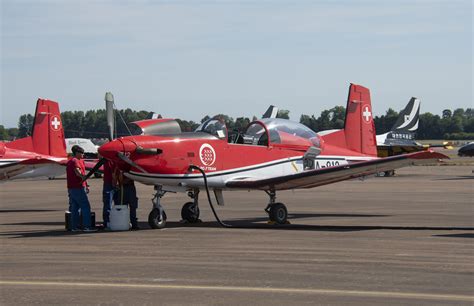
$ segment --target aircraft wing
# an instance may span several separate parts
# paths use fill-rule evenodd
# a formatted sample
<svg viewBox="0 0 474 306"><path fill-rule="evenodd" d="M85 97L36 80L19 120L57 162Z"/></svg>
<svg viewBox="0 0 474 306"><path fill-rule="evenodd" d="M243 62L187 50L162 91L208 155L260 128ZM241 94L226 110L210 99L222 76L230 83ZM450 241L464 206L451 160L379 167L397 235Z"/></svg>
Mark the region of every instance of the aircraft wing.
<svg viewBox="0 0 474 306"><path fill-rule="evenodd" d="M311 188L350 179L364 176L416 164L425 164L429 161L440 159L450 158L443 154L431 151L422 151L413 153L377 159L345 165L305 171L289 175L264 179L247 179L231 180L225 183L227 188L271 190L283 190L305 188Z"/></svg>
<svg viewBox="0 0 474 306"><path fill-rule="evenodd" d="M33 159L28 159L3 165L0 166L0 181L7 180L12 177L29 171L35 169L46 166L52 164L66 165L66 161L56 161L51 159L43 158L31 158Z"/></svg>

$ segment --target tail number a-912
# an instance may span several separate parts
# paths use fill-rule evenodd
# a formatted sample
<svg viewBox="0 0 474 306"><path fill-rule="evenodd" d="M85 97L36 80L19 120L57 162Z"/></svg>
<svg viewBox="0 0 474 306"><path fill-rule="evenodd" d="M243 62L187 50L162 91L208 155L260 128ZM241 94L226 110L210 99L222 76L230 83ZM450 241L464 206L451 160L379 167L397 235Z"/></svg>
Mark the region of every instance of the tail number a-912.
<svg viewBox="0 0 474 306"><path fill-rule="evenodd" d="M319 169L322 168L338 166L340 165L339 161L335 160L326 160L328 161L321 160L317 160L315 165L315 169Z"/></svg>

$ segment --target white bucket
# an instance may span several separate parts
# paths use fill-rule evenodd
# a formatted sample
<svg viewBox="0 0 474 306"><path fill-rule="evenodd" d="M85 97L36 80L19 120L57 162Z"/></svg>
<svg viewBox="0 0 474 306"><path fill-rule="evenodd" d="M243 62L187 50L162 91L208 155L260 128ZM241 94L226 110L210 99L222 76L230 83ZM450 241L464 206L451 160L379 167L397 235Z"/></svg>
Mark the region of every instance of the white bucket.
<svg viewBox="0 0 474 306"><path fill-rule="evenodd" d="M110 213L110 221L109 226L112 231L124 231L129 230L130 223L129 214L129 209L127 205L114 205L111 210Z"/></svg>

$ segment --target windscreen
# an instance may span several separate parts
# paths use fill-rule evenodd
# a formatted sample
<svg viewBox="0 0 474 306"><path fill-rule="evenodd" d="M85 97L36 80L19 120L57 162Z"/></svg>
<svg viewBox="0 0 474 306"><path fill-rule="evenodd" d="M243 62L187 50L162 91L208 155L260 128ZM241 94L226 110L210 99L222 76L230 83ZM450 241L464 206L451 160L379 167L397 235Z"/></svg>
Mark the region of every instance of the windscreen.
<svg viewBox="0 0 474 306"><path fill-rule="evenodd" d="M209 119L196 128L195 132L204 132L212 135L220 139L227 139L227 129L224 121L216 119Z"/></svg>

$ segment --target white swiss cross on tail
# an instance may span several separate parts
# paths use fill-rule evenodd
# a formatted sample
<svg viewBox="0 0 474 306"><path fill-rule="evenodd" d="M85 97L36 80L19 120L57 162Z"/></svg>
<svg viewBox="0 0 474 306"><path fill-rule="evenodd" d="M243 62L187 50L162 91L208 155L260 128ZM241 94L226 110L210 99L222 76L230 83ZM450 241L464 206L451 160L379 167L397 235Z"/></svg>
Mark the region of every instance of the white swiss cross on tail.
<svg viewBox="0 0 474 306"><path fill-rule="evenodd" d="M372 116L372 114L369 108L370 107L366 105L365 107L364 105L362 116L363 117L365 122L368 123L369 123Z"/></svg>
<svg viewBox="0 0 474 306"><path fill-rule="evenodd" d="M56 131L59 130L61 126L61 122L59 118L57 117L59 116L52 116L51 125L52 129Z"/></svg>

